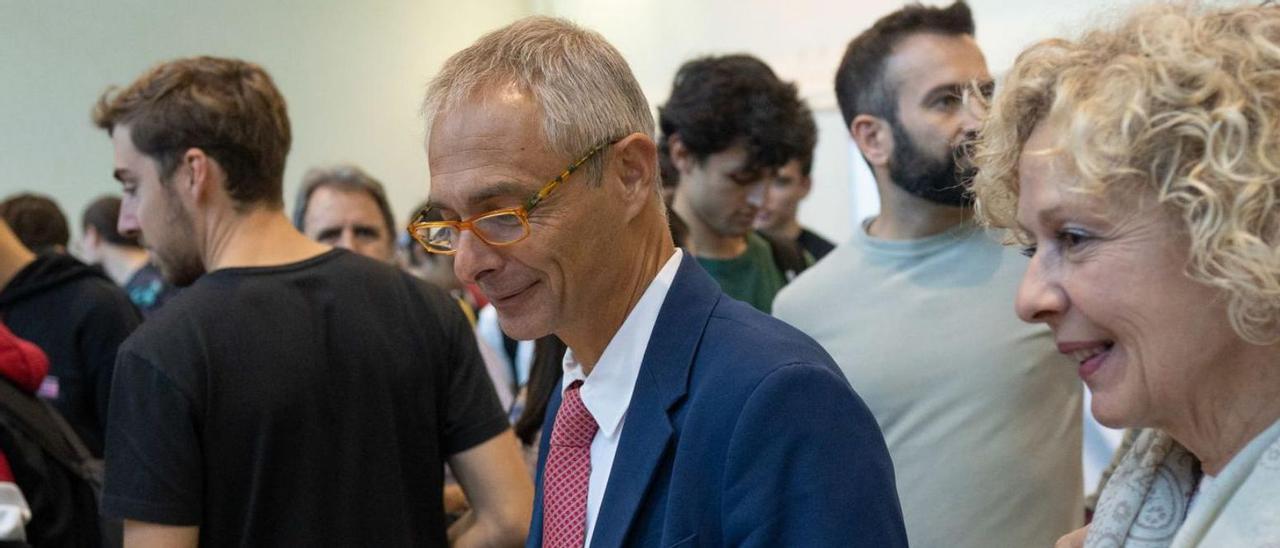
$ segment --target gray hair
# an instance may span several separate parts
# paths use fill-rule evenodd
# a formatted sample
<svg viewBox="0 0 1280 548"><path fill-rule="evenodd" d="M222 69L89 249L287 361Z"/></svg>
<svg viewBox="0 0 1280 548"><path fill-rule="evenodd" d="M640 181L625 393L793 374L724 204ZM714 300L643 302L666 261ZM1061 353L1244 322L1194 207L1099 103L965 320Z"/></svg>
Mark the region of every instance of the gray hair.
<svg viewBox="0 0 1280 548"><path fill-rule="evenodd" d="M396 232L394 219L383 184L355 165L337 165L332 167L314 168L307 171L302 180L302 185L294 205L293 224L301 231L305 231L305 218L310 197L318 188L330 187L347 192L363 192L368 194L376 203L382 215L388 236L394 240Z"/></svg>
<svg viewBox="0 0 1280 548"><path fill-rule="evenodd" d="M543 132L550 150L567 157L575 157L598 145L634 133L642 133L654 139L654 120L647 101L629 66L618 51L599 34L562 19L536 16L522 19L482 37L474 44L450 57L440 72L430 83L422 109L428 140L435 117L470 98L478 91L513 84L522 91L530 94L543 111ZM592 183L599 182L604 160L598 155L584 166Z"/></svg>

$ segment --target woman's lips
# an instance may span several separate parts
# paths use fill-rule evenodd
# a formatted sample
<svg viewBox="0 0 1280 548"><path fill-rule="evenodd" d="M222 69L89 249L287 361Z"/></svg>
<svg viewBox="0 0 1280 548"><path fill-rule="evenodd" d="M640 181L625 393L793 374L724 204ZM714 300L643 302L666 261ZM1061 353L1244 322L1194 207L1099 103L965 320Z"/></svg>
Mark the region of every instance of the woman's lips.
<svg viewBox="0 0 1280 548"><path fill-rule="evenodd" d="M1058 351L1069 356L1079 364L1078 373L1081 378L1086 380L1100 369L1105 362L1114 343L1110 341L1090 341L1086 342L1078 342L1058 343Z"/></svg>

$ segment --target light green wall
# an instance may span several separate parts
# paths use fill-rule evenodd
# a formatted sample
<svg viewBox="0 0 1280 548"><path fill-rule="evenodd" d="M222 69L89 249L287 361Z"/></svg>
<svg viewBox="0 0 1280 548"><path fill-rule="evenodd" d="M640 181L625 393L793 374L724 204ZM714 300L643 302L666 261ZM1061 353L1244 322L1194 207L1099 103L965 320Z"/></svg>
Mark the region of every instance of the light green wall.
<svg viewBox="0 0 1280 548"><path fill-rule="evenodd" d="M526 0L447 1L443 0L269 0L168 1L0 0L0 197L23 190L50 194L63 206L78 233L80 211L98 194L119 191L111 177L112 153L109 139L88 120L91 106L108 85L126 85L148 67L166 59L201 54L242 57L265 66L288 101L294 139L285 179L288 205L304 171L313 165L353 161L387 184L398 222L427 194L427 172L418 107L428 79L449 56L484 33L531 12Z"/></svg>

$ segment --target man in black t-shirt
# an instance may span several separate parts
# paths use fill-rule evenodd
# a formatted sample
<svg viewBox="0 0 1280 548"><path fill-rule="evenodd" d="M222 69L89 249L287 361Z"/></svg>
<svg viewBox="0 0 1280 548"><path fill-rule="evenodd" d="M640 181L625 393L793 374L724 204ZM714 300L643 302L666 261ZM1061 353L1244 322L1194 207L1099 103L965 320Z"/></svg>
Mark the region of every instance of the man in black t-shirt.
<svg viewBox="0 0 1280 548"><path fill-rule="evenodd" d="M165 277L185 289L120 347L107 432L107 472L103 513L125 519L125 542L132 546L409 546L444 545L449 538L485 545L519 545L526 533L533 493L517 445L484 371L466 318L445 294L387 265L312 241L297 231L283 214L282 178L291 136L283 99L267 74L256 64L202 56L158 65L122 91L103 95L94 112L94 122L111 134L115 152L115 176L125 188L120 221L123 232L140 231ZM449 462L474 509L446 533L442 509L442 466Z"/></svg>

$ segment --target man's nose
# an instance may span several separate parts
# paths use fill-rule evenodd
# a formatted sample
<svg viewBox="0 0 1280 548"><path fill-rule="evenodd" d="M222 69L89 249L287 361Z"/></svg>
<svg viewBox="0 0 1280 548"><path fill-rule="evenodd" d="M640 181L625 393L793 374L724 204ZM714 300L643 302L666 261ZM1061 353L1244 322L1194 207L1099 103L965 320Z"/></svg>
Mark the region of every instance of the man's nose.
<svg viewBox="0 0 1280 548"><path fill-rule="evenodd" d="M141 236L141 228L136 215L136 208L126 205L128 201L122 203L119 215L117 221L117 231L123 236L132 238Z"/></svg>
<svg viewBox="0 0 1280 548"><path fill-rule="evenodd" d="M765 180L752 185L749 189L747 195L747 202L751 205L757 208L763 207L768 197L770 184Z"/></svg>
<svg viewBox="0 0 1280 548"><path fill-rule="evenodd" d="M344 227L341 232L338 239L334 245L341 248L354 251L356 242L353 227Z"/></svg>
<svg viewBox="0 0 1280 548"><path fill-rule="evenodd" d="M453 257L453 266L456 277L464 283L473 284L488 271L496 270L500 262L500 256L491 246L478 237L471 230L464 230L458 237L455 247L456 251Z"/></svg>

